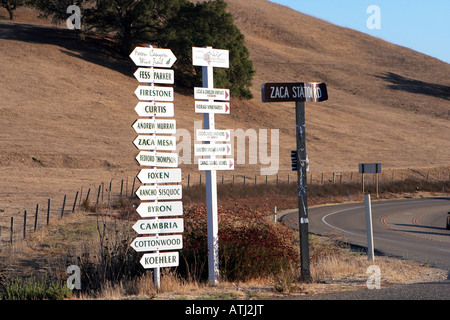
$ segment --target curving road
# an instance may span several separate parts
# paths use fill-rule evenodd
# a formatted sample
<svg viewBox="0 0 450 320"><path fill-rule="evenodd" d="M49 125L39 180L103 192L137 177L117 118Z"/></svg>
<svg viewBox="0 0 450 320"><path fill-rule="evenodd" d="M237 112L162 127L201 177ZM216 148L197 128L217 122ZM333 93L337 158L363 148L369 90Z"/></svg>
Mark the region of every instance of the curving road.
<svg viewBox="0 0 450 320"><path fill-rule="evenodd" d="M387 255L392 255L420 262L433 267L450 270L450 230L446 230L447 212L450 212L450 198L425 198L421 199L392 200L388 201L372 201L373 232L375 250ZM353 203L349 204L314 207L309 208L309 232L326 235L331 233L342 235L347 242L361 246L367 247L365 212L364 203ZM298 210L285 212L281 219L296 229L298 223Z"/></svg>

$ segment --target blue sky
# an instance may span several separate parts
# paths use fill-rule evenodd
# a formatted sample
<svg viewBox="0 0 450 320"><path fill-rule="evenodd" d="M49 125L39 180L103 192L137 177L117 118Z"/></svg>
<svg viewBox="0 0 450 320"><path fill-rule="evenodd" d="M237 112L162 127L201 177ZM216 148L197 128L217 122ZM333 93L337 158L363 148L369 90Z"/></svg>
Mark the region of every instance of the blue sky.
<svg viewBox="0 0 450 320"><path fill-rule="evenodd" d="M410 48L417 51L450 63L450 0L328 0L270 0L270 1L284 5L301 12L330 22L337 25L346 27L360 31L385 40L395 44ZM367 10L372 4L379 7L379 16L373 9L367 14ZM366 25L368 20L371 28ZM375 28L378 21L379 29Z"/></svg>

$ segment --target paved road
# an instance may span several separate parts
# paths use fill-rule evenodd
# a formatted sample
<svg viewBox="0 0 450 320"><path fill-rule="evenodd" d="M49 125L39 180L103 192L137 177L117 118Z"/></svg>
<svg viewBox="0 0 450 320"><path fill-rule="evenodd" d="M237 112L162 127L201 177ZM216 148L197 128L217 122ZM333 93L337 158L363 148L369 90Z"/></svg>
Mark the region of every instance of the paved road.
<svg viewBox="0 0 450 320"><path fill-rule="evenodd" d="M450 212L450 198L425 198L423 199L414 199L383 201L372 201L373 230L375 250L384 254L396 256L411 260L415 260L430 266L450 270L450 230L446 230L447 212ZM340 234L350 243L366 247L367 243L364 202L341 205L324 206L309 208L309 231L319 234ZM298 220L297 210L285 214L281 219L295 227Z"/></svg>
<svg viewBox="0 0 450 320"><path fill-rule="evenodd" d="M323 300L450 300L450 230L445 229L447 216L450 209L450 198L428 198L386 201L372 201L372 209L375 250L387 255L392 255L420 262L430 266L449 270L449 280L440 282L401 285L375 290L364 290L326 295L309 296L301 299ZM350 243L365 247L367 246L364 202L341 205L324 206L309 208L309 231L319 234L339 234ZM298 212L296 211L284 212L281 219L296 229L298 222Z"/></svg>

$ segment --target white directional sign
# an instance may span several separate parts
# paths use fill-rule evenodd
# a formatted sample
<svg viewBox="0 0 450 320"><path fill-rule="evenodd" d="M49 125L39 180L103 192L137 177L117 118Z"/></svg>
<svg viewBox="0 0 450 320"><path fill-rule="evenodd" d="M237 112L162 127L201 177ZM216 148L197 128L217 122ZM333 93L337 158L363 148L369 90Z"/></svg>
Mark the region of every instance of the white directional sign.
<svg viewBox="0 0 450 320"><path fill-rule="evenodd" d="M195 156L199 156L212 155L216 156L223 155L231 155L231 145L229 144L195 144L194 147L194 152Z"/></svg>
<svg viewBox="0 0 450 320"><path fill-rule="evenodd" d="M167 120L145 119L139 119L134 122L132 126L137 133L152 134L156 133L161 134L171 134L176 133L176 120Z"/></svg>
<svg viewBox="0 0 450 320"><path fill-rule="evenodd" d="M155 136L139 135L133 142L136 147L140 150L176 150L176 136Z"/></svg>
<svg viewBox="0 0 450 320"><path fill-rule="evenodd" d="M140 261L141 265L146 269L154 268L169 267L175 267L179 265L179 254L176 250L176 252L171 252L149 253L143 254L143 255Z"/></svg>
<svg viewBox="0 0 450 320"><path fill-rule="evenodd" d="M229 101L230 99L230 90L228 89L218 89L214 88L212 89L200 87L194 87L194 99L202 100L206 100L210 99L217 100Z"/></svg>
<svg viewBox="0 0 450 320"><path fill-rule="evenodd" d="M139 234L148 234L171 233L182 233L184 229L183 218L175 218L173 219L147 219L139 220L134 224L132 228Z"/></svg>
<svg viewBox="0 0 450 320"><path fill-rule="evenodd" d="M142 151L136 156L136 160L140 165L145 166L171 167L172 168L178 167L178 157L177 153L162 153L154 152Z"/></svg>
<svg viewBox="0 0 450 320"><path fill-rule="evenodd" d="M144 201L147 200L173 200L182 198L182 185L163 185L161 186L141 186L137 189L136 194L139 198L139 199Z"/></svg>
<svg viewBox="0 0 450 320"><path fill-rule="evenodd" d="M216 49L209 47L203 48L197 47L193 47L192 50L193 58L192 58L194 66L207 66L214 67L229 68L229 50Z"/></svg>
<svg viewBox="0 0 450 320"><path fill-rule="evenodd" d="M198 113L213 113L226 114L230 114L230 106L228 102L211 102L199 101L195 101L195 112Z"/></svg>
<svg viewBox="0 0 450 320"><path fill-rule="evenodd" d="M139 67L134 74L135 78L140 82L149 83L172 84L174 83L174 71L170 69L159 69L145 68Z"/></svg>
<svg viewBox="0 0 450 320"><path fill-rule="evenodd" d="M182 178L181 173L181 169L177 168L178 169L142 169L137 176L139 180L143 183L176 183L181 182Z"/></svg>
<svg viewBox="0 0 450 320"><path fill-rule="evenodd" d="M183 215L183 206L182 201L164 201L160 202L156 201L154 202L141 202L136 210L140 216L144 218L151 217L177 216Z"/></svg>
<svg viewBox="0 0 450 320"><path fill-rule="evenodd" d="M174 99L174 92L172 87L163 87L151 86L147 86L139 85L135 91L135 95L140 99L138 100L155 101L173 101Z"/></svg>
<svg viewBox="0 0 450 320"><path fill-rule="evenodd" d="M170 68L174 64L177 59L170 49L165 49L142 47L136 47L130 55L130 57L137 66L155 67Z"/></svg>
<svg viewBox="0 0 450 320"><path fill-rule="evenodd" d="M172 235L160 236L156 236L140 237L137 238L131 243L131 247L138 252L143 252L165 250L173 250L182 249L183 246L182 235Z"/></svg>
<svg viewBox="0 0 450 320"><path fill-rule="evenodd" d="M203 129L199 129L201 130L196 130L196 137L197 141L230 141L230 130L219 130Z"/></svg>
<svg viewBox="0 0 450 320"><path fill-rule="evenodd" d="M201 170L234 170L234 160L232 159L199 159L198 162L198 169Z"/></svg>
<svg viewBox="0 0 450 320"><path fill-rule="evenodd" d="M165 102L140 102L136 105L135 110L138 115L142 117L173 117L174 115L174 104L169 102L163 103Z"/></svg>

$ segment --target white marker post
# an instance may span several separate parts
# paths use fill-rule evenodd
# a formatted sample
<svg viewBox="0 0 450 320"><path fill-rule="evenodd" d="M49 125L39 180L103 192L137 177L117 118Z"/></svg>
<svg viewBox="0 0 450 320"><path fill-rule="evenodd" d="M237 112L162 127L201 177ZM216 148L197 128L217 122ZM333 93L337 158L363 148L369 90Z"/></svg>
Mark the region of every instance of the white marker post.
<svg viewBox="0 0 450 320"><path fill-rule="evenodd" d="M208 249L208 276L210 285L215 286L219 283L219 254L217 192L217 183L216 168L205 170L206 180L207 215ZM214 49L211 47L201 48L193 47L192 49L194 66L202 66L202 84L204 89L214 90L213 71L213 67L229 68L229 51ZM196 102L196 112L204 113L204 130L215 130L215 113L229 113L229 103L220 103L214 102L215 94L208 96L207 103L200 102ZM202 91L198 88L194 88L198 95L210 93L213 91ZM214 160L216 156L213 153L205 157L208 159ZM221 95L220 99L225 99L225 95L225 91ZM208 141L209 144L214 145L214 141ZM226 99L230 99L228 95Z"/></svg>
<svg viewBox="0 0 450 320"><path fill-rule="evenodd" d="M373 234L372 220L371 203L371 199L370 194L365 194L365 208L367 236L368 254L368 260L372 262L374 261L374 255Z"/></svg>

